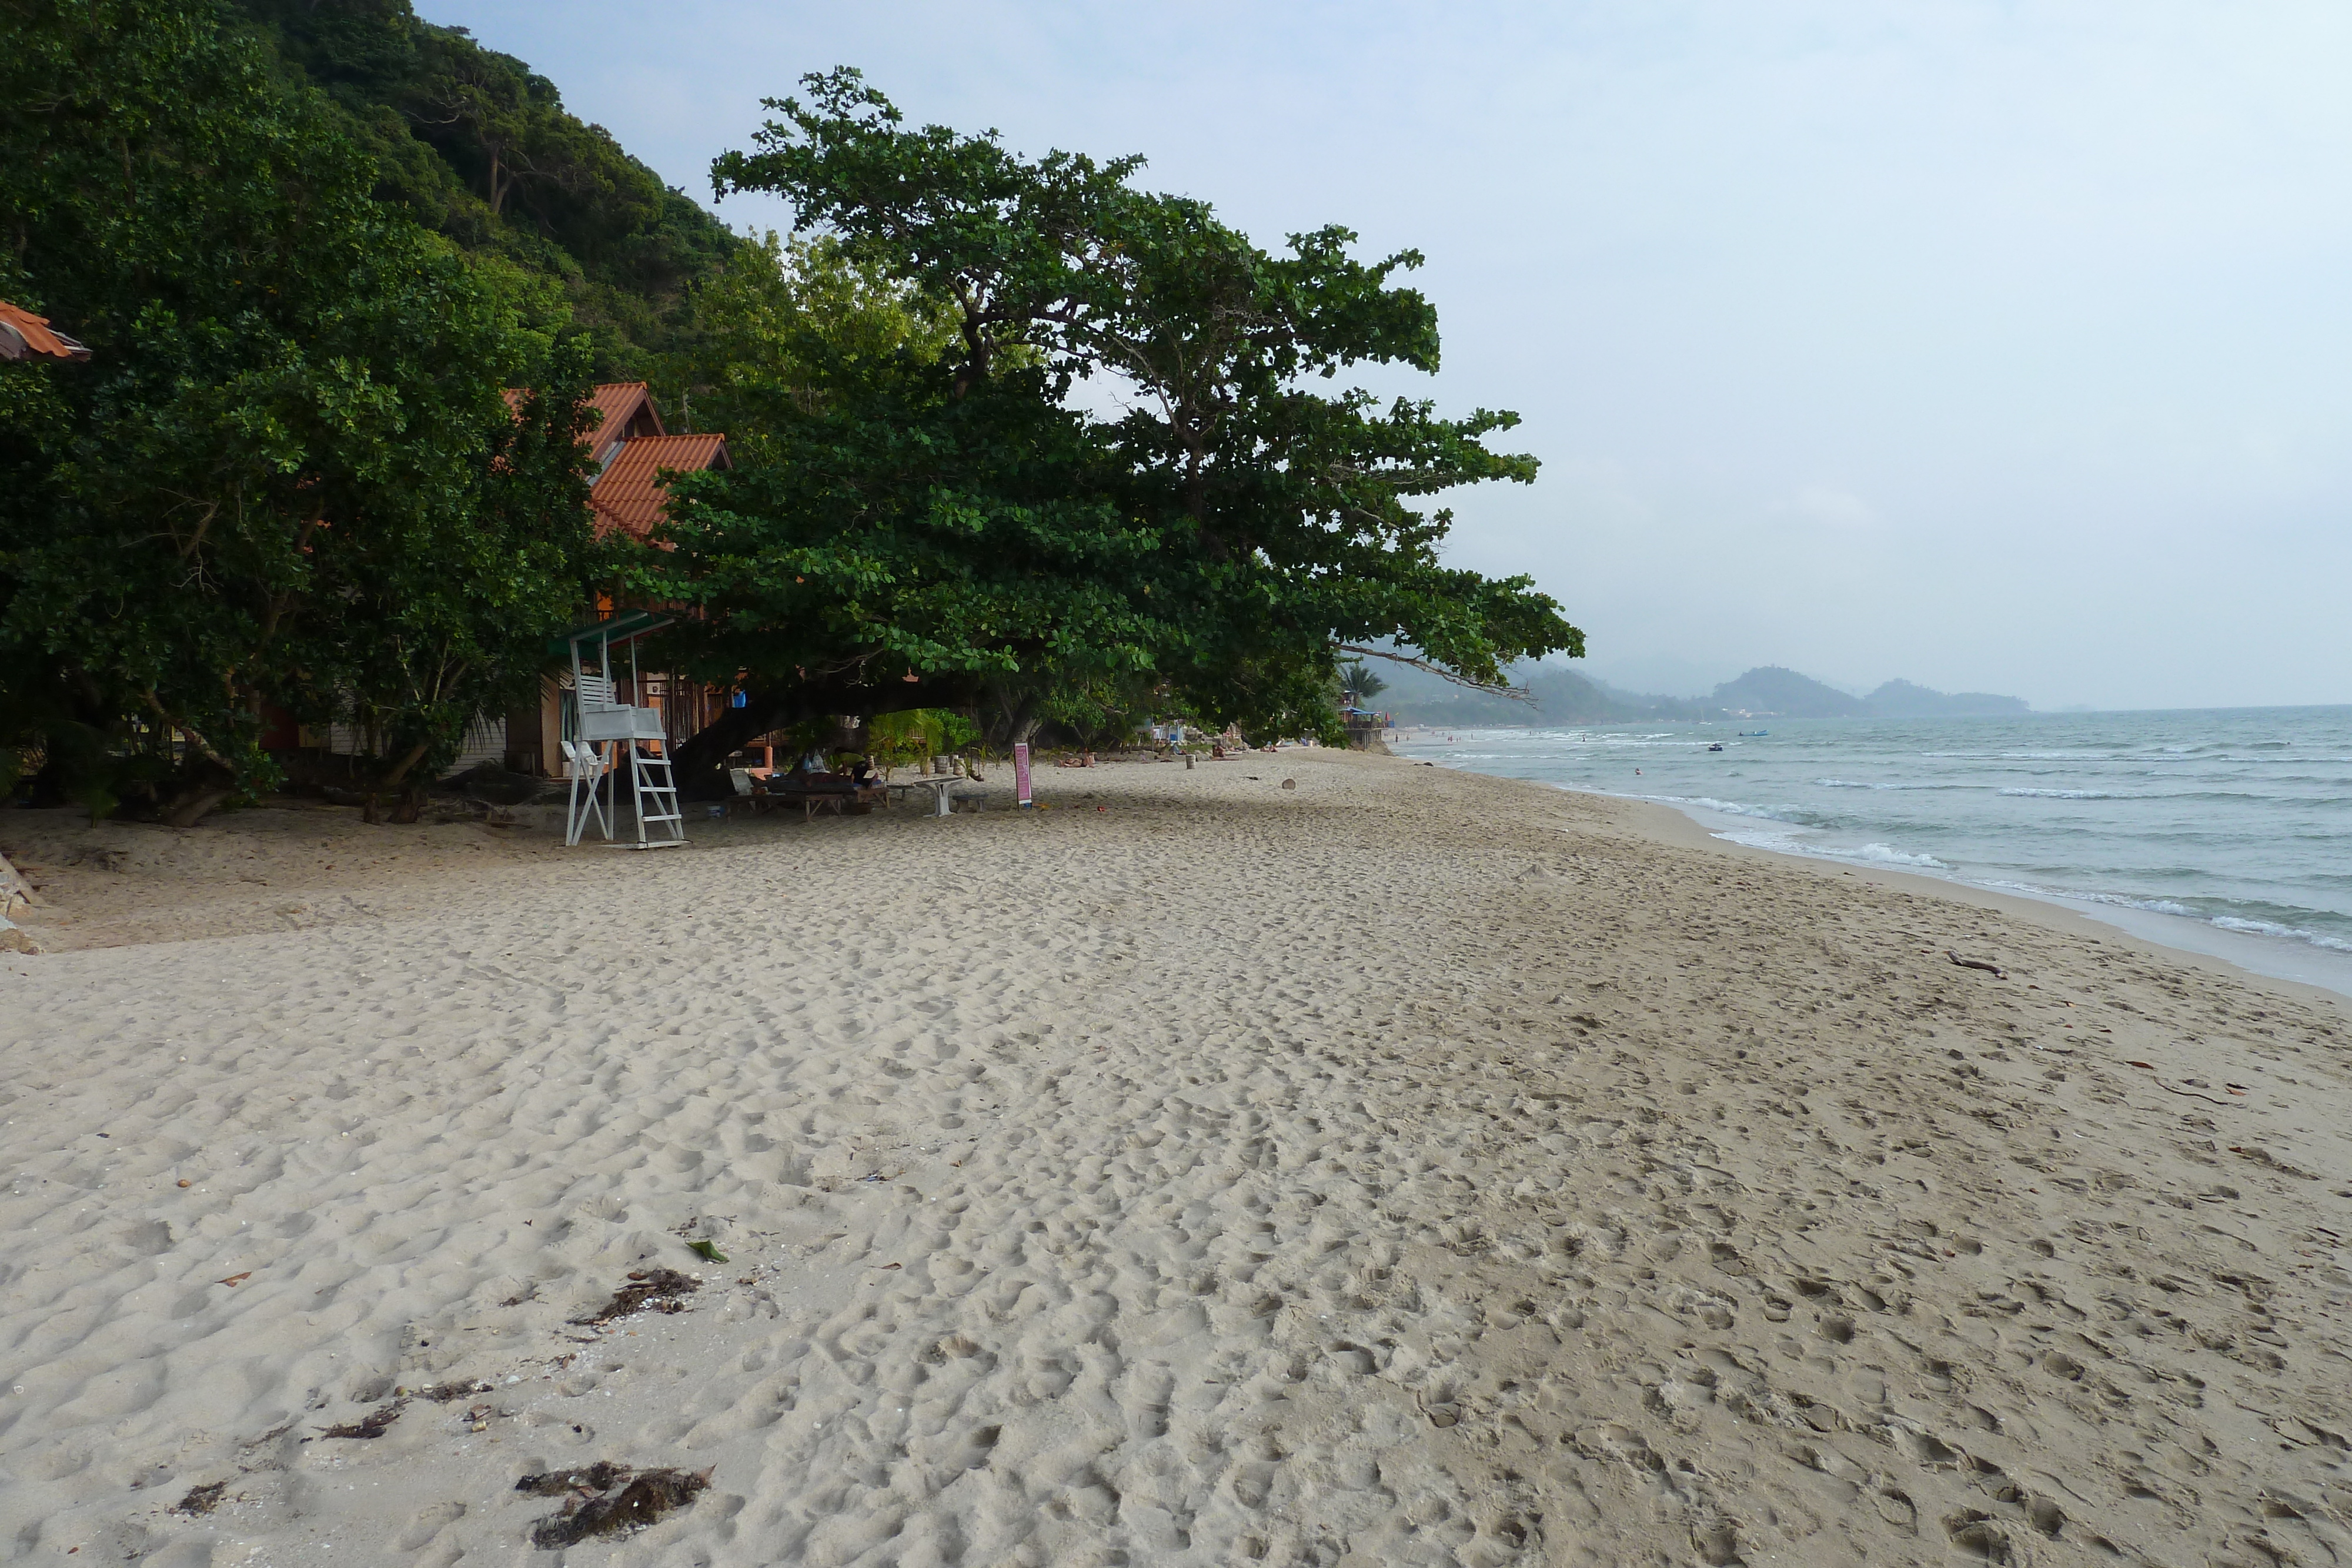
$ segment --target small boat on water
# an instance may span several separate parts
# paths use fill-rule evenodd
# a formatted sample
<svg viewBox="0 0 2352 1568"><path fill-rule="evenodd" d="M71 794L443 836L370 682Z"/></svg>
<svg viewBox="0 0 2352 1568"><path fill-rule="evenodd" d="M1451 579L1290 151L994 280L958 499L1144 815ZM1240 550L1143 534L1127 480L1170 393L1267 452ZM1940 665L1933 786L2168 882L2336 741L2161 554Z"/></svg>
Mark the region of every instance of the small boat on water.
<svg viewBox="0 0 2352 1568"><path fill-rule="evenodd" d="M1709 752L1722 752L1726 748L1718 742L1710 744L1706 748Z"/></svg>

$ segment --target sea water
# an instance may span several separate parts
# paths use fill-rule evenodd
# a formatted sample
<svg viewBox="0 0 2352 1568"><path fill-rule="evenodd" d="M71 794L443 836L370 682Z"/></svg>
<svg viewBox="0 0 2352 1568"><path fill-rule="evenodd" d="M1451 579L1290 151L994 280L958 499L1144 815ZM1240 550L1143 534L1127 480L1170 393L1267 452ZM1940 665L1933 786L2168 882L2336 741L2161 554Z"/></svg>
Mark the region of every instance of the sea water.
<svg viewBox="0 0 2352 1568"><path fill-rule="evenodd" d="M1394 748L1402 755L1467 769L1675 805L1726 840L1781 852L1924 873L1995 890L2058 901L2174 946L2219 955L2249 968L2352 994L2352 706L1898 720L1728 720L1708 724L1410 732Z"/></svg>

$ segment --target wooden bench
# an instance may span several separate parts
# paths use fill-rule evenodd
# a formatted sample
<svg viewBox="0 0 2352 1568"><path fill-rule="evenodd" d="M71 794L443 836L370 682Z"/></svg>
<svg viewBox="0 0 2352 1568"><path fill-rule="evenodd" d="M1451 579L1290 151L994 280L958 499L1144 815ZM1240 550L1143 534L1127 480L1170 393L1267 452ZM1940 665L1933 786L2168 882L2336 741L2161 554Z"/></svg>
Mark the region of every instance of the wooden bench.
<svg viewBox="0 0 2352 1568"><path fill-rule="evenodd" d="M760 796L772 803L800 802L803 807L804 821L811 821L819 810L829 810L836 815L845 814L851 806L865 808L887 801L887 790L880 783L860 788L845 776L816 776L803 783L788 785L782 788L770 787L760 791Z"/></svg>

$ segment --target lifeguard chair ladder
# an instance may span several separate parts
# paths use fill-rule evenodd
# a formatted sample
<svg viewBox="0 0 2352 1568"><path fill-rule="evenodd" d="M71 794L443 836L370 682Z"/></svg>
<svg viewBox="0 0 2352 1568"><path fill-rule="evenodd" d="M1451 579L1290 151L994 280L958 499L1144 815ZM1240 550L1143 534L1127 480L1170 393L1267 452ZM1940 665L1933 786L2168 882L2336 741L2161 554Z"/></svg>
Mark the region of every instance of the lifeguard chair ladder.
<svg viewBox="0 0 2352 1568"><path fill-rule="evenodd" d="M629 646L632 693L641 690L635 659L636 639L670 623L643 612L632 612L568 635L582 744L601 752L607 745L625 747L635 808L636 842L630 847L642 850L684 845L683 819L661 713L653 707L625 705L617 701L613 663L615 636ZM603 822L606 840L612 841L618 800L614 799ZM567 841L575 844L586 821L583 813L574 823ZM618 796L618 759L605 769L614 779L613 794ZM596 669L592 674L584 665L592 643ZM660 751L648 755L646 744L658 745Z"/></svg>

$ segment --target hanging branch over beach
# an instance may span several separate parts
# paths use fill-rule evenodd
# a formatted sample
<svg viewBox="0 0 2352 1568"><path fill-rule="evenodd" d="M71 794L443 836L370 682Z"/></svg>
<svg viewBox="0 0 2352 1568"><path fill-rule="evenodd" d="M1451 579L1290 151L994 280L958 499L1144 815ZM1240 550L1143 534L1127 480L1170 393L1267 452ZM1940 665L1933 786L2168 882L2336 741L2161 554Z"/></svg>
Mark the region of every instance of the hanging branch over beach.
<svg viewBox="0 0 2352 1568"><path fill-rule="evenodd" d="M1333 643L1334 652L1385 660L1433 674L1451 684L1468 689L1517 701L1532 702L1528 688L1503 684L1480 683L1431 662L1385 650L1346 643Z"/></svg>

